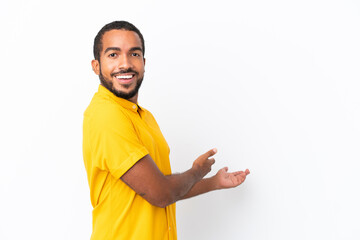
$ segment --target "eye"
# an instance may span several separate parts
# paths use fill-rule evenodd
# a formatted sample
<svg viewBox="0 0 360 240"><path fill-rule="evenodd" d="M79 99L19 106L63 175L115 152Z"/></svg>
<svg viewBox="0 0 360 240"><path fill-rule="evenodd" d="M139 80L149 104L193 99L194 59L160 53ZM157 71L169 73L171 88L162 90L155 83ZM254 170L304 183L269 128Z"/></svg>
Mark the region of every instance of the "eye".
<svg viewBox="0 0 360 240"><path fill-rule="evenodd" d="M132 53L131 56L138 57L141 55L138 53Z"/></svg>
<svg viewBox="0 0 360 240"><path fill-rule="evenodd" d="M112 53L108 55L110 56L109 57L113 58L117 56L117 54L116 53Z"/></svg>

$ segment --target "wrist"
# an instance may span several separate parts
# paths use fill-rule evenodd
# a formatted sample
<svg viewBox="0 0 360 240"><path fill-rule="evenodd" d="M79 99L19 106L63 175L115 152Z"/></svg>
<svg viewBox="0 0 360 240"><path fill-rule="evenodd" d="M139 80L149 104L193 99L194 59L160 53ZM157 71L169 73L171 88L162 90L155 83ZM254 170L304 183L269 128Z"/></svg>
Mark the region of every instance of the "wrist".
<svg viewBox="0 0 360 240"><path fill-rule="evenodd" d="M202 178L202 177L199 170L197 169L193 166L193 167L188 170L188 173L191 175L195 182L197 182L201 180Z"/></svg>
<svg viewBox="0 0 360 240"><path fill-rule="evenodd" d="M209 184L211 188L211 190L217 190L221 189L221 186L220 186L218 181L217 180L216 175L213 176L209 178L208 177Z"/></svg>

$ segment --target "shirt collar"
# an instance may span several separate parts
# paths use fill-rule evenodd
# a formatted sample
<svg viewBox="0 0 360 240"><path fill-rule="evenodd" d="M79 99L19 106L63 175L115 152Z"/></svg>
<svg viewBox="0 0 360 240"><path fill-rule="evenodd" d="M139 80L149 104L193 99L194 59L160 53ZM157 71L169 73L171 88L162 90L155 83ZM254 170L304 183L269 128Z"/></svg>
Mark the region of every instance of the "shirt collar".
<svg viewBox="0 0 360 240"><path fill-rule="evenodd" d="M105 95L113 100L119 104L123 107L134 112L138 112L138 109L141 110L140 106L132 102L122 98L118 97L115 95L105 87L100 84L98 89L98 93Z"/></svg>

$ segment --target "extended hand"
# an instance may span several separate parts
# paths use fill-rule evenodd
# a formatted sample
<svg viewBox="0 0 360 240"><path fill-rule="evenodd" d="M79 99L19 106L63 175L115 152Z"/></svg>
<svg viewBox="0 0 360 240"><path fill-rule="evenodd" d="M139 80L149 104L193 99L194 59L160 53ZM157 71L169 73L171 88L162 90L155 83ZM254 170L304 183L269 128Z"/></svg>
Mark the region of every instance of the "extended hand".
<svg viewBox="0 0 360 240"><path fill-rule="evenodd" d="M193 163L193 167L192 168L195 172L197 176L201 179L208 173L211 171L211 166L215 163L215 159L213 158L209 158L216 154L217 150L215 147L214 149L212 149L198 157Z"/></svg>
<svg viewBox="0 0 360 240"><path fill-rule="evenodd" d="M246 177L250 172L247 168L245 171L239 171L230 173L226 172L228 171L228 167L223 167L225 168L220 169L214 177L215 181L216 184L218 189L231 188L235 187L239 185L245 181Z"/></svg>

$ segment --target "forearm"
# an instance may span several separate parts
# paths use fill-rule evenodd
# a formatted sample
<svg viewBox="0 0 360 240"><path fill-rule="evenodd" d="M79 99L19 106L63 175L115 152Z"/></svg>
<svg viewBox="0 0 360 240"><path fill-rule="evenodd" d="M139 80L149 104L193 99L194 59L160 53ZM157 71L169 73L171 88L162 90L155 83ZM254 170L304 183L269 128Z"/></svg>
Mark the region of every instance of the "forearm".
<svg viewBox="0 0 360 240"><path fill-rule="evenodd" d="M181 199L184 199L184 196L188 194L194 186L202 180L200 176L192 169L189 169L189 170L183 173L178 174L174 174L165 176L166 178L166 185L165 183L163 190L167 193L165 194L166 198L163 205L167 206L168 205L173 203Z"/></svg>
<svg viewBox="0 0 360 240"><path fill-rule="evenodd" d="M215 190L219 189L214 178L215 176L209 178L205 178L196 183L181 199L185 199L189 198L205 193Z"/></svg>
<svg viewBox="0 0 360 240"><path fill-rule="evenodd" d="M211 171L211 166L215 160L208 158L217 152L213 149L197 158L194 162L192 168L181 174L165 175L161 172L153 160L150 155L146 155L130 168L126 173L121 176L121 180L123 181L137 193L150 203L159 207L164 207L177 201L183 198L197 182L199 182L207 173Z"/></svg>

